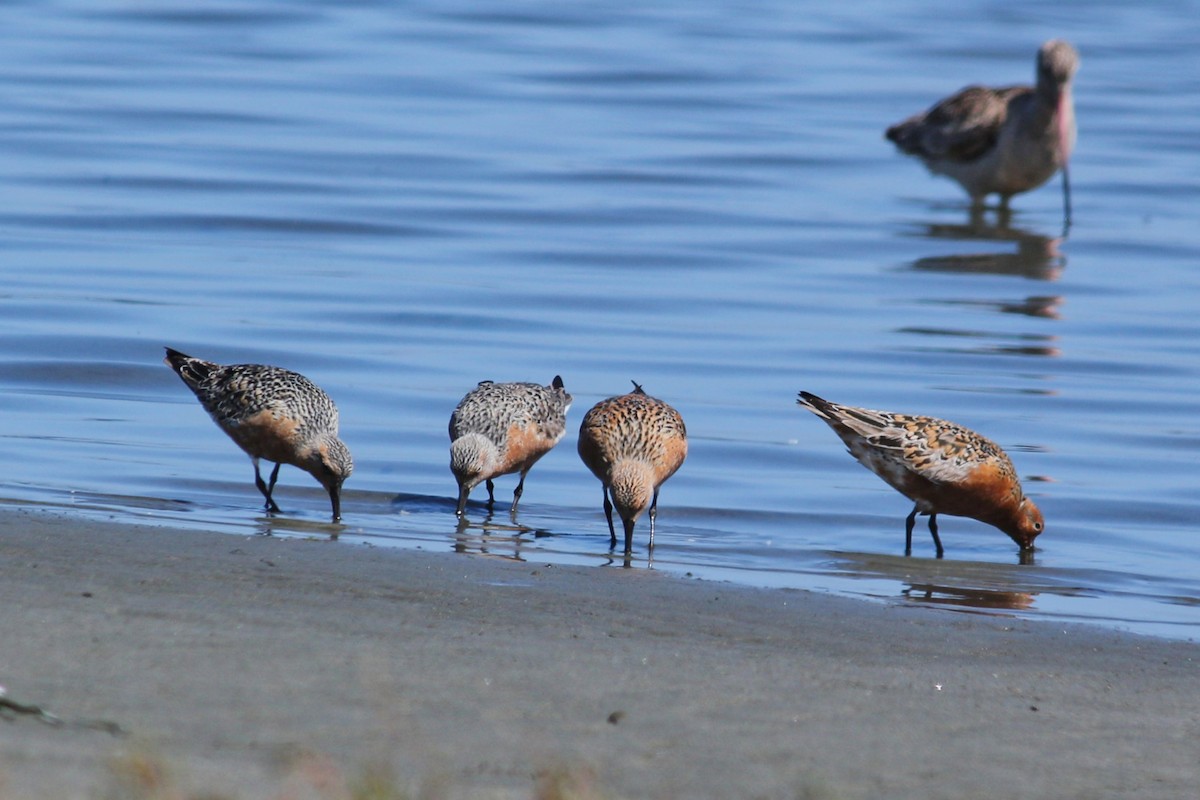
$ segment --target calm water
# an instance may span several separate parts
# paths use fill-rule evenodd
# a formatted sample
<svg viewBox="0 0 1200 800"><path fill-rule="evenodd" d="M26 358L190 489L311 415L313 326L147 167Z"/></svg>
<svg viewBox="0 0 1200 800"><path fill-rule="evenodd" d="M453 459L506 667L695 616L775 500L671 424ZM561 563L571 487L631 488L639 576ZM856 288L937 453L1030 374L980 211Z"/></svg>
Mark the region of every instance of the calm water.
<svg viewBox="0 0 1200 800"><path fill-rule="evenodd" d="M276 4L264 2L77 3L0 7L0 232L0 501L122 520L241 532L327 536L328 498L309 476L285 467L277 496L287 515L266 519L246 461L160 361L164 343L213 360L271 362L309 374L337 400L357 470L347 487L342 547L362 543L597 565L611 564L599 485L575 456L577 424L589 406L638 382L682 411L692 436L689 461L662 492L654 569L759 585L808 588L946 608L1093 622L1168 636L1200 635L1200 420L1200 226L1200 76L1194 56L1200 21L1197 3L850 3L587 3ZM1029 83L1037 45L1057 35L1073 40L1084 57L1076 91L1081 136L1072 172L1076 224L1063 244L1058 182L1017 199L1010 224L970 220L961 191L891 151L882 128L969 82ZM944 416L983 431L1007 448L1049 521L1034 565L1021 566L1006 536L967 519L945 518L941 562L920 526L913 559L901 557L907 502L851 460L829 429L793 402L800 388L851 404ZM459 398L480 379L548 381L558 373L575 397L565 441L532 471L516 524L473 503L468 527L456 527L445 423ZM496 494L507 505L515 479L503 478ZM643 531L633 566L646 567Z"/></svg>

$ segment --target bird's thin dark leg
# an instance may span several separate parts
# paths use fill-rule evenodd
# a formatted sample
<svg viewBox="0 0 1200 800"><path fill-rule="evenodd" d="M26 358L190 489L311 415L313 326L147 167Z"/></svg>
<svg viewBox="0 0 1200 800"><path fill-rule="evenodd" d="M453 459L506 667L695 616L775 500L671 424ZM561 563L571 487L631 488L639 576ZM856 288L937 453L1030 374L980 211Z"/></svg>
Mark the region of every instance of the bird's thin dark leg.
<svg viewBox="0 0 1200 800"><path fill-rule="evenodd" d="M944 552L942 544L939 537L936 522L936 513L930 514L929 523L929 529L932 535L935 544L936 552L936 557L940 559L943 558Z"/></svg>
<svg viewBox="0 0 1200 800"><path fill-rule="evenodd" d="M280 509L275 503L272 498L273 489L277 479L281 464L277 462L270 476L270 481L269 485L263 481L260 473L258 461L254 461L256 487L260 490L266 500L265 509L271 513L280 513Z"/></svg>
<svg viewBox="0 0 1200 800"><path fill-rule="evenodd" d="M918 512L918 507L916 505L906 519L906 538L905 555L910 557L912 549L912 535L916 517Z"/></svg>
<svg viewBox="0 0 1200 800"><path fill-rule="evenodd" d="M655 489L649 510L648 517L649 515L650 531L648 549L652 550L654 546L655 525L657 510L658 489Z"/></svg>
<svg viewBox="0 0 1200 800"><path fill-rule="evenodd" d="M268 504L268 510L274 513L280 513L280 509L273 499L273 492L282 464L276 463L269 477L268 487L266 496Z"/></svg>
<svg viewBox="0 0 1200 800"><path fill-rule="evenodd" d="M613 510L613 506L610 501L607 487L602 487L603 495L603 506L610 532L610 547L615 548L617 542L612 514Z"/></svg>
<svg viewBox="0 0 1200 800"><path fill-rule="evenodd" d="M486 480L486 486L488 494L488 510L491 511L494 507L495 498L494 497L494 483L490 478Z"/></svg>
<svg viewBox="0 0 1200 800"><path fill-rule="evenodd" d="M518 503L523 493L523 486L527 472L522 471L520 475L519 481L514 491L514 496L511 513L516 514Z"/></svg>
<svg viewBox="0 0 1200 800"><path fill-rule="evenodd" d="M266 484L261 477L259 466L257 462L254 463L255 475L255 485L266 500L269 509L270 499L270 492Z"/></svg>
<svg viewBox="0 0 1200 800"><path fill-rule="evenodd" d="M1063 235L1064 240L1067 236L1072 223L1072 212L1070 194L1070 188L1068 167L1065 163L1062 168L1064 208Z"/></svg>

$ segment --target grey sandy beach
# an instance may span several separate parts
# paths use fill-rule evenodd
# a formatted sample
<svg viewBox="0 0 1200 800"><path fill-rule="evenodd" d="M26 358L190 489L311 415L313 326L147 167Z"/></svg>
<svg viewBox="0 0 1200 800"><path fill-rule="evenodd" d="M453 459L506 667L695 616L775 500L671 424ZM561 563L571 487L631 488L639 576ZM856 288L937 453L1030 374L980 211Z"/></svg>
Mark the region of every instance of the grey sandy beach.
<svg viewBox="0 0 1200 800"><path fill-rule="evenodd" d="M640 568L585 568L297 539L256 537L90 522L51 513L9 509L0 515L0 678L9 699L54 713L62 725L0 708L0 798L102 798L130 796L128 773L150 763L169 773L157 797L208 798L344 797L338 786L385 767L408 797L437 798L1186 798L1200 786L1200 646L1092 628L864 602L798 591L758 590L669 576Z"/></svg>

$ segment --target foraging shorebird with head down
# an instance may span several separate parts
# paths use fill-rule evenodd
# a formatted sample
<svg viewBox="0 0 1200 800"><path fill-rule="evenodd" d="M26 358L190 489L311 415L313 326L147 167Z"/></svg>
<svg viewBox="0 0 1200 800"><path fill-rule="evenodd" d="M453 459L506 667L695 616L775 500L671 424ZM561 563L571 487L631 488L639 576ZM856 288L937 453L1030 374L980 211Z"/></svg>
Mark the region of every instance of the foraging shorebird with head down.
<svg viewBox="0 0 1200 800"><path fill-rule="evenodd" d="M653 549L657 501L661 485L679 469L687 455L686 429L680 413L663 401L645 394L641 386L634 382L634 392L600 401L584 416L579 433L578 452L584 463L602 483L603 505L610 532L610 545L615 548L617 542L612 514L615 505L624 527L625 554L631 553L634 526L640 515L649 508L650 530L649 549Z"/></svg>
<svg viewBox="0 0 1200 800"><path fill-rule="evenodd" d="M333 522L341 520L340 501L342 485L354 468L348 447L338 438L339 416L336 406L326 393L302 375L279 367L254 364L221 365L195 358L167 347L165 361L193 392L214 421L253 461L255 472L255 484L266 499L265 509L273 514L280 511L272 496L281 465L290 464L308 472L327 490L331 501ZM259 470L260 458L275 463L268 484L264 482Z"/></svg>
<svg viewBox="0 0 1200 800"><path fill-rule="evenodd" d="M456 514L462 517L471 490L481 482L486 482L489 510L494 504L494 477L518 472L521 476L515 489L511 513L515 514L527 474L534 464L560 441L565 432L565 419L573 398L565 390L561 377L556 376L549 386L523 382L499 383L484 381L462 398L452 414L449 424L450 450L450 468L459 486Z"/></svg>
<svg viewBox="0 0 1200 800"><path fill-rule="evenodd" d="M906 520L906 556L911 554L913 526L918 513L927 515L938 558L944 557L935 517L940 514L968 517L995 526L1012 538L1024 552L1034 550L1033 541L1044 529L1044 519L1036 504L1025 496L1011 460L997 444L979 434L949 421L923 416L912 416L835 404L807 392L800 392L798 402L830 425L858 461L916 504Z"/></svg>

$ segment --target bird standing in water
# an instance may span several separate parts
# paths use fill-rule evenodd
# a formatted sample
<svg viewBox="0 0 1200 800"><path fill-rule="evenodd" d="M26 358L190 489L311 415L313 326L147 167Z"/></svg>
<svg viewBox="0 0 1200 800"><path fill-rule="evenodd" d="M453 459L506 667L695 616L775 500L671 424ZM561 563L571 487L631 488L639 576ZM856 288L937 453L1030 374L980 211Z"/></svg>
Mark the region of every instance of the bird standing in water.
<svg viewBox="0 0 1200 800"><path fill-rule="evenodd" d="M549 386L523 382L499 383L484 381L462 398L452 414L449 425L450 449L450 467L459 485L456 514L462 517L471 489L486 480L490 509L494 504L494 477L519 472L520 476L510 513L515 514L522 494L525 477L534 464L560 441L565 432L565 419L573 398L565 390L561 377L556 376Z"/></svg>
<svg viewBox="0 0 1200 800"><path fill-rule="evenodd" d="M1067 41L1055 40L1044 43L1037 55L1036 86L1014 86L1002 88L970 86L886 130L886 135L903 153L920 158L931 172L948 176L958 182L971 197L973 205L981 207L987 194L999 194L1002 209L1007 209L1011 196L1039 187L1061 169L1063 174L1064 212L1069 225L1070 213L1068 161L1076 140L1076 125L1070 85L1080 63L1077 51Z"/></svg>
<svg viewBox="0 0 1200 800"><path fill-rule="evenodd" d="M602 483L605 512L613 548L617 542L612 515L614 505L623 522L626 554L631 553L634 528L637 519L648 507L650 523L649 549L653 549L657 501L661 485L679 469L687 455L686 429L681 414L665 402L645 394L641 386L634 382L634 392L600 401L584 416L579 433L578 451L583 462Z"/></svg>
<svg viewBox="0 0 1200 800"><path fill-rule="evenodd" d="M1025 551L1033 550L1033 541L1042 531L1045 523L1038 507L1025 496L1011 460L999 446L983 436L954 423L930 417L905 415L835 404L807 392L800 392L798 402L830 425L858 461L916 504L906 520L906 555L911 554L913 526L918 513L927 515L938 558L944 556L936 522L938 513L972 518L999 528Z"/></svg>
<svg viewBox="0 0 1200 800"><path fill-rule="evenodd" d="M255 472L255 484L265 498L267 512L280 512L272 496L281 464L290 464L308 472L327 490L331 501L333 522L340 521L340 496L343 483L353 470L353 462L348 447L338 438L339 416L336 406L326 393L302 375L279 367L254 364L221 365L192 357L167 347L165 361L193 392L214 421L253 461ZM260 458L275 463L268 482L263 481L259 468Z"/></svg>

